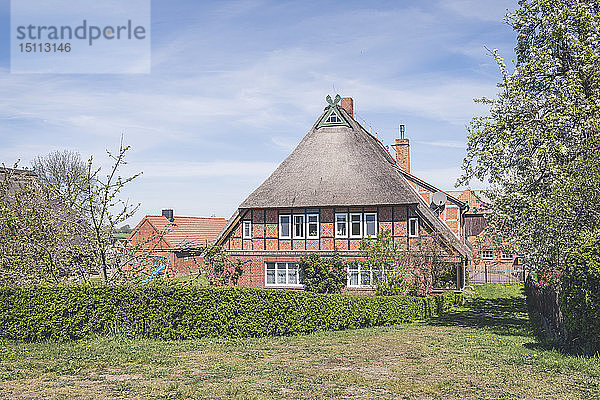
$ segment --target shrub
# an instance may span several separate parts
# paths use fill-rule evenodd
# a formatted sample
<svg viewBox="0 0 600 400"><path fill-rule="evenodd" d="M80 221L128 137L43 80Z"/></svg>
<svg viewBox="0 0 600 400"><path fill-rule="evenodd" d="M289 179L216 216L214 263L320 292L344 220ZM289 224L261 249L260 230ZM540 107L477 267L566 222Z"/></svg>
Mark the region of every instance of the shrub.
<svg viewBox="0 0 600 400"><path fill-rule="evenodd" d="M390 230L386 230L378 233L376 239L366 238L361 239L361 249L365 254L364 266L365 270L372 270L374 274L374 282L377 295L393 295L406 294L409 289L409 283L408 258L399 249L398 244L393 241Z"/></svg>
<svg viewBox="0 0 600 400"><path fill-rule="evenodd" d="M227 337L251 337L301 334L310 332L397 324L435 316L446 310L457 300L453 292L425 298L405 296L385 296L367 297L321 294L290 290L186 286L162 284L144 285L127 284L99 286L69 285L17 287L0 287L0 338L25 341L54 340L73 340L91 336L116 334L147 338L184 339L210 336Z"/></svg>
<svg viewBox="0 0 600 400"><path fill-rule="evenodd" d="M576 346L592 352L600 351L600 228L593 232L581 236L580 243L572 248L567 258L566 265L561 275L561 285L560 298L565 327L571 338Z"/></svg>
<svg viewBox="0 0 600 400"><path fill-rule="evenodd" d="M332 257L321 257L316 254L309 254L301 257L298 264L302 275L304 285L307 291L318 293L340 293L346 282L345 262L336 249Z"/></svg>

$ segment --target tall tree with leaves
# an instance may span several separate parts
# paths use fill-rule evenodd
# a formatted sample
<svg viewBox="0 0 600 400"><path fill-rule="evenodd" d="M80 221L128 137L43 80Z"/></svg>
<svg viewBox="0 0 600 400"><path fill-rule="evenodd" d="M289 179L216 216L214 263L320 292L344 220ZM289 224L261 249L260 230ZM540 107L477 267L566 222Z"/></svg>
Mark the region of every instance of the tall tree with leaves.
<svg viewBox="0 0 600 400"><path fill-rule="evenodd" d="M581 231L588 230L600 222L600 165L598 160L600 125L600 0L521 0L515 13L507 14L506 21L516 32L517 38L515 66L510 71L497 51L492 51L502 74L497 98L476 100L489 106L490 114L474 118L469 127L469 140L460 183L468 183L471 178L486 180L493 186L489 193L493 203L492 225L508 239L515 240L530 257L530 264L538 268L559 267L563 265L568 247Z"/></svg>

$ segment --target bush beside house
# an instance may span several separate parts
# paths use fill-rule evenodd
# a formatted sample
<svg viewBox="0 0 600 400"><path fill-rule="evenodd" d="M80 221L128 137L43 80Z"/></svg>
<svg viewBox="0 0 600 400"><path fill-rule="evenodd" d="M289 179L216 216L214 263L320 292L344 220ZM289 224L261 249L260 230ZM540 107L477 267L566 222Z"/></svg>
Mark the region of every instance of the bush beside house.
<svg viewBox="0 0 600 400"><path fill-rule="evenodd" d="M85 285L6 287L0 288L0 338L19 341L60 340L72 340L97 335L123 334L138 337L169 339L185 339L211 336L226 337L251 337L300 334L323 330L332 330L389 325L435 316L447 310L457 299L453 292L425 298L405 296L356 297L352 296L321 294L299 291L220 287L200 287L150 284L145 286L134 285L94 286Z"/></svg>

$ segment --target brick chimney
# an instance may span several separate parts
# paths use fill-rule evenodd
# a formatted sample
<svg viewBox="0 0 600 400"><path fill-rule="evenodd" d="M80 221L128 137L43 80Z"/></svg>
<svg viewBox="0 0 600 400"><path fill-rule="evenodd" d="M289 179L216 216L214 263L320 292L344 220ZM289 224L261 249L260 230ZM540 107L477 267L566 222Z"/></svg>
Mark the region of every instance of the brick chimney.
<svg viewBox="0 0 600 400"><path fill-rule="evenodd" d="M410 174L410 158L409 143L409 139L404 137L405 126L400 124L400 138L397 138L395 142L396 160L401 169Z"/></svg>
<svg viewBox="0 0 600 400"><path fill-rule="evenodd" d="M347 113L353 118L354 118L353 109L353 99L349 97L347 97L341 99L341 107L344 108Z"/></svg>

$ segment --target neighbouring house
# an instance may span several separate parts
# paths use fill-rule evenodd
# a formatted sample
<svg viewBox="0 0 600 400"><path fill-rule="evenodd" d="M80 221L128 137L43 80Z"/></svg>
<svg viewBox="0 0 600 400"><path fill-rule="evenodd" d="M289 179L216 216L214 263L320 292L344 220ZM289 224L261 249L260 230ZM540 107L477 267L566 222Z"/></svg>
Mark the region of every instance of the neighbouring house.
<svg viewBox="0 0 600 400"><path fill-rule="evenodd" d="M227 222L225 218L205 217L174 216L172 209L164 209L161 215L146 215L137 225L129 236L128 241L129 245L138 246L145 252L158 259L160 263L167 264L167 271L177 275L187 275L197 271L202 262L202 254L208 244L213 241Z"/></svg>
<svg viewBox="0 0 600 400"><path fill-rule="evenodd" d="M330 256L336 248L349 264L346 293L372 291L373 271L362 269L360 244L362 237L375 237L379 231L389 230L393 239L403 250L417 251L429 240L439 241L445 248L448 261L458 264L456 282L459 288L464 284L465 267L471 256L471 250L463 232L462 212L466 210L466 204L411 175L398 161L409 163L407 148L396 146L396 151L401 154L406 149L406 160L400 155L395 159L380 141L364 129L353 117L353 100L348 98L332 100L328 95L328 105L307 134L293 151L265 181L243 201L217 237L214 243L223 247L230 258L246 262L239 284L243 286L266 288L303 288L297 262L301 256L311 253ZM432 204L433 196L438 203Z"/></svg>
<svg viewBox="0 0 600 400"><path fill-rule="evenodd" d="M464 215L464 227L465 235L473 248L473 258L469 266L469 281L473 283L523 283L525 279L523 260L523 255L513 247L503 242L499 235L495 235L487 229L488 225L487 218L491 211L489 206L490 200L482 190L465 189L461 191L446 191L468 205L468 211Z"/></svg>
<svg viewBox="0 0 600 400"><path fill-rule="evenodd" d="M31 170L25 169L21 169L9 168L0 166L0 182L8 178L10 179L11 188L15 188L20 184L29 184L32 182L37 181L37 176L35 172Z"/></svg>

